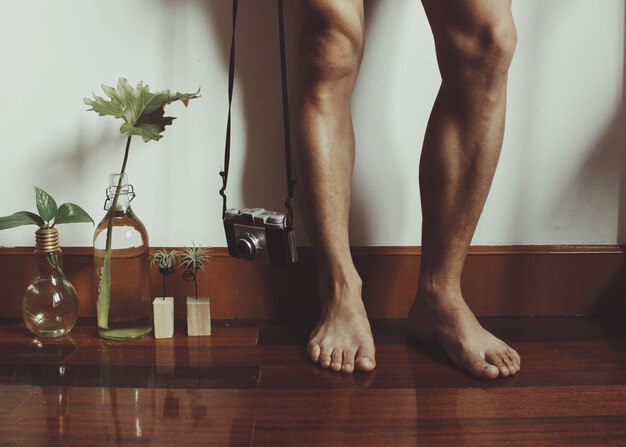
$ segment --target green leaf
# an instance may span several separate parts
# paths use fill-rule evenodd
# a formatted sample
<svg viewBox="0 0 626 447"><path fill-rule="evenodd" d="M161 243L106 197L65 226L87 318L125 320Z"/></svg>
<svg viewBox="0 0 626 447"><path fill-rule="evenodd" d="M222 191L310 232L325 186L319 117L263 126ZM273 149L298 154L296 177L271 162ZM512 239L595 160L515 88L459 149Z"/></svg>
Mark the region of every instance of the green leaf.
<svg viewBox="0 0 626 447"><path fill-rule="evenodd" d="M59 224L71 223L90 222L94 224L93 220L86 211L85 211L79 206L75 204L71 203L64 203L58 208L58 212L56 217L54 221L54 225Z"/></svg>
<svg viewBox="0 0 626 447"><path fill-rule="evenodd" d="M47 193L43 190L35 186L36 198L36 203L39 214L44 221L48 223L56 217L58 209L55 200Z"/></svg>
<svg viewBox="0 0 626 447"><path fill-rule="evenodd" d="M121 102L113 97L111 101L108 101L101 97L94 94L94 101L87 98L83 100L87 105L91 105L92 108L88 110L97 112L100 116L113 116L116 118L123 118L123 108ZM107 86L102 85L103 89Z"/></svg>
<svg viewBox="0 0 626 447"><path fill-rule="evenodd" d="M28 225L36 225L40 227L45 226L45 223L41 217L36 214L26 211L20 211L22 212L17 212L9 216L0 217L0 230L13 228Z"/></svg>
<svg viewBox="0 0 626 447"><path fill-rule="evenodd" d="M149 86L139 82L134 89L125 78L119 78L117 88L102 85L102 89L110 100L94 95L94 99L84 98L84 103L91 106L89 110L97 112L101 116L112 116L118 119L122 119L124 123L120 128L120 132L130 136L135 135L141 136L144 141L159 140L167 125L171 125L174 117L164 117L164 105L180 100L186 106L191 99L198 98L199 89L196 93L179 93L171 94L169 90L165 90L153 93L149 91Z"/></svg>

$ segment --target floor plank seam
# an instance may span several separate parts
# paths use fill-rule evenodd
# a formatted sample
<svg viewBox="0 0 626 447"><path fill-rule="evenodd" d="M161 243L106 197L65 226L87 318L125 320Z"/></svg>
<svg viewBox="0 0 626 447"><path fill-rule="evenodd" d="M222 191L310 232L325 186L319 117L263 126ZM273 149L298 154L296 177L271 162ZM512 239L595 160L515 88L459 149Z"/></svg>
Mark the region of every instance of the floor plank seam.
<svg viewBox="0 0 626 447"><path fill-rule="evenodd" d="M37 394L37 390L30 390L28 396L24 397L20 403L8 413L8 417L12 417L22 406L36 394Z"/></svg>

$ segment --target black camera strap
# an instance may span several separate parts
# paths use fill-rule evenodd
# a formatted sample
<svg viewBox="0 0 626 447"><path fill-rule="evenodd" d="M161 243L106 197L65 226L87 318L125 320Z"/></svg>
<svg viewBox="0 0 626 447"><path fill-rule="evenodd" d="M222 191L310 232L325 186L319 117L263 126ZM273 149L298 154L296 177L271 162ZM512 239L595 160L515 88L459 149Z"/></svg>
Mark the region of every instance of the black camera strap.
<svg viewBox="0 0 626 447"><path fill-rule="evenodd" d="M287 183L287 198L284 204L287 210L287 229L291 230L293 227L293 213L292 202L294 189L296 181L292 175L291 141L290 134L290 125L288 101L287 67L286 60L283 4L282 0L277 0L278 12L281 68L282 99L283 113L284 142ZM223 181L223 185L219 192L223 199L223 206L222 217L224 218L227 208L227 201L226 190L228 178L230 159L231 135L231 116L235 71L235 41L238 0L233 0L233 18L229 68L228 99L228 113L225 146L224 169L219 173Z"/></svg>
<svg viewBox="0 0 626 447"><path fill-rule="evenodd" d="M229 70L228 97L228 110L226 134L225 145L225 152L223 170L218 174L222 177L223 185L219 192L223 199L223 207L222 218L224 218L227 208L227 199L225 191L227 186L230 158L231 132L231 119L232 99L234 83L235 65L235 37L236 23L238 4L238 0L233 0L233 17L231 45L230 51Z"/></svg>

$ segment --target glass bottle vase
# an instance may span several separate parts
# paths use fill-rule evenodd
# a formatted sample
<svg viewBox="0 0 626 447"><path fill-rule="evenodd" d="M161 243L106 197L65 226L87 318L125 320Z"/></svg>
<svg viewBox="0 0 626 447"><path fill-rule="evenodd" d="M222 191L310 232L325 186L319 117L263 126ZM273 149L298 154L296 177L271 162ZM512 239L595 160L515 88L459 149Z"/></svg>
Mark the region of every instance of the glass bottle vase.
<svg viewBox="0 0 626 447"><path fill-rule="evenodd" d="M132 186L128 184L127 175L111 174L105 207L107 213L97 227L94 236L94 250L96 274L98 285L97 316L99 335L105 338L123 340L140 338L149 335L152 331L152 323L149 275L149 254L148 235L144 226L134 213L130 204L135 195Z"/></svg>
<svg viewBox="0 0 626 447"><path fill-rule="evenodd" d="M26 290L22 302L22 311L23 319L27 327L31 332L40 337L59 337L68 333L74 326L77 320L79 311L79 303L75 289L63 272L62 254L59 244L57 228L40 228L36 233L36 248L34 253L35 263L35 272L33 280Z"/></svg>

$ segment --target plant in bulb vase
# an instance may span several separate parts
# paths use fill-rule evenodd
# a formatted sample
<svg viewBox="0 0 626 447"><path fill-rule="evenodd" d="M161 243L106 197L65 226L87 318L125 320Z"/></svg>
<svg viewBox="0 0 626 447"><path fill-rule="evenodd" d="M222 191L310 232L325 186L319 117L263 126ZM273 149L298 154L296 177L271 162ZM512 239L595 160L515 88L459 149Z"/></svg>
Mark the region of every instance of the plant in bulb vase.
<svg viewBox="0 0 626 447"><path fill-rule="evenodd" d="M59 207L50 194L35 186L36 206L39 214L26 211L22 211L0 218L0 230L29 225L35 225L39 227L35 234L36 245L34 254L35 260L35 272L33 280L27 289L22 301L22 311L24 322L30 331L39 337L58 337L67 334L76 323L79 312L79 302L75 289L63 271L62 257L56 225L71 223L93 223L92 218L78 205L66 202Z"/></svg>

